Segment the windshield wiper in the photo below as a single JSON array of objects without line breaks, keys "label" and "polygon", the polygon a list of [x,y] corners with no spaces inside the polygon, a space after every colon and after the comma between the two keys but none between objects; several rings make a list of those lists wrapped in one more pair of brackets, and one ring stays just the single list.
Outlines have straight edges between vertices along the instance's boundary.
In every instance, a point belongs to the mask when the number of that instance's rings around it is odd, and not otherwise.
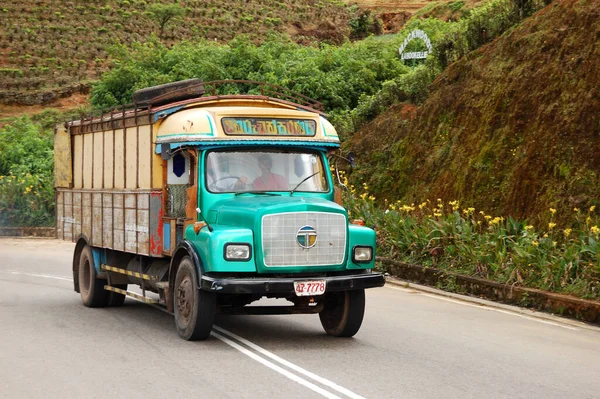
[{"label": "windshield wiper", "polygon": [[301,185],[309,179],[320,173],[320,171],[318,171],[310,175],[305,178],[295,186],[293,190],[291,190],[290,195],[291,197],[296,190]]},{"label": "windshield wiper", "polygon": [[271,196],[281,196],[281,194],[274,193],[262,191],[252,190],[250,191],[240,191],[235,193],[235,197],[236,196],[243,194],[257,194]]}]

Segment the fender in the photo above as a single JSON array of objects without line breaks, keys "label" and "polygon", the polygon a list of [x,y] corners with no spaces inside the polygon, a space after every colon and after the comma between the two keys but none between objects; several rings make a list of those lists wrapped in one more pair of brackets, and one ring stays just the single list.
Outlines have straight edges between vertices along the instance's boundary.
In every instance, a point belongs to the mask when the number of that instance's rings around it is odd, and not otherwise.
[{"label": "fender", "polygon": [[179,263],[184,256],[190,256],[196,268],[197,272],[198,281],[197,282],[200,287],[200,278],[204,273],[204,269],[198,253],[194,245],[188,240],[184,238],[178,245],[172,257],[169,269],[169,286],[173,287],[175,279],[179,265]]}]

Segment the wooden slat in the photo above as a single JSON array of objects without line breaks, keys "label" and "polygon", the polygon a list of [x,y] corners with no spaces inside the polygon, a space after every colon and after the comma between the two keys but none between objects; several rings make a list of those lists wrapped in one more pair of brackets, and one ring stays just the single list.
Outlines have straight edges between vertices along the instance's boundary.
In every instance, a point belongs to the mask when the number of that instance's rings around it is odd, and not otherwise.
[{"label": "wooden slat", "polygon": [[139,137],[138,146],[139,150],[138,173],[139,188],[151,188],[152,183],[151,168],[152,157],[151,150],[151,137],[150,126],[139,126]]},{"label": "wooden slat", "polygon": [[104,188],[114,188],[113,172],[114,173],[113,166],[114,168],[113,161],[114,154],[113,141],[114,135],[113,131],[106,131],[104,134]]},{"label": "wooden slat", "polygon": [[124,140],[124,133],[122,129],[117,129],[114,133],[115,137],[114,138],[114,188],[122,189],[125,188],[125,161],[124,157],[125,153]]},{"label": "wooden slat", "polygon": [[103,136],[103,132],[97,132],[93,134],[93,175],[93,188],[99,189],[103,187],[103,180],[104,164],[105,160],[104,155]]},{"label": "wooden slat", "polygon": [[69,131],[63,126],[58,126],[55,132],[54,139],[54,159],[55,181],[55,187],[71,188],[73,183],[71,141],[71,136]]},{"label": "wooden slat", "polygon": [[93,137],[90,133],[86,135],[83,135],[83,188],[92,188],[93,161],[93,155],[94,150],[93,143]]},{"label": "wooden slat", "polygon": [[125,188],[137,188],[137,142],[138,144],[137,135],[137,127],[126,128],[125,151]]},{"label": "wooden slat", "polygon": [[82,135],[77,135],[73,137],[74,146],[73,153],[73,158],[74,180],[74,188],[83,188],[83,167],[82,163],[83,143]]}]

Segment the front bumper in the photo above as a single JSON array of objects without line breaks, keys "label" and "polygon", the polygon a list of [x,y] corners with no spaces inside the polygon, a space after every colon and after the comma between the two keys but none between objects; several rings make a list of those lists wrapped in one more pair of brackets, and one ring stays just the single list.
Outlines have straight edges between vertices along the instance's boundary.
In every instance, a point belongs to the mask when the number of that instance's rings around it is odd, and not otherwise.
[{"label": "front bumper", "polygon": [[384,276],[380,273],[371,273],[367,274],[306,278],[308,277],[288,278],[266,278],[262,277],[252,278],[221,278],[205,276],[201,276],[200,289],[207,291],[216,292],[220,294],[259,294],[263,295],[278,294],[286,294],[295,295],[294,282],[317,280],[326,280],[327,284],[326,288],[326,292],[358,290],[377,287],[382,287],[385,283]]}]

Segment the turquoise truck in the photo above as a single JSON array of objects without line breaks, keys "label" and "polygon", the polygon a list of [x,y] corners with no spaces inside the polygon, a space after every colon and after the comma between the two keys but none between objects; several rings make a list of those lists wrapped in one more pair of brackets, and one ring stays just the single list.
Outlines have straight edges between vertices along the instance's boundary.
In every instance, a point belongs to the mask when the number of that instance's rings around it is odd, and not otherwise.
[{"label": "turquoise truck", "polygon": [[[349,222],[347,211],[341,206],[341,194],[331,173],[334,168],[332,155],[340,144],[334,127],[327,121],[318,102],[280,87],[251,81],[204,82],[194,79],[140,90],[134,94],[134,104],[58,125],[55,132],[55,175],[58,237],[76,243],[72,265],[74,287],[87,307],[121,306],[126,296],[167,309],[174,317],[177,331],[184,340],[205,340],[210,334],[216,314],[318,314],[326,334],[348,338],[358,332],[365,312],[365,289],[384,285],[384,276],[373,271],[375,259],[375,231],[358,223]],[[219,95],[218,88],[235,85],[252,94]],[[288,305],[251,305],[263,298],[286,298]]]}]

